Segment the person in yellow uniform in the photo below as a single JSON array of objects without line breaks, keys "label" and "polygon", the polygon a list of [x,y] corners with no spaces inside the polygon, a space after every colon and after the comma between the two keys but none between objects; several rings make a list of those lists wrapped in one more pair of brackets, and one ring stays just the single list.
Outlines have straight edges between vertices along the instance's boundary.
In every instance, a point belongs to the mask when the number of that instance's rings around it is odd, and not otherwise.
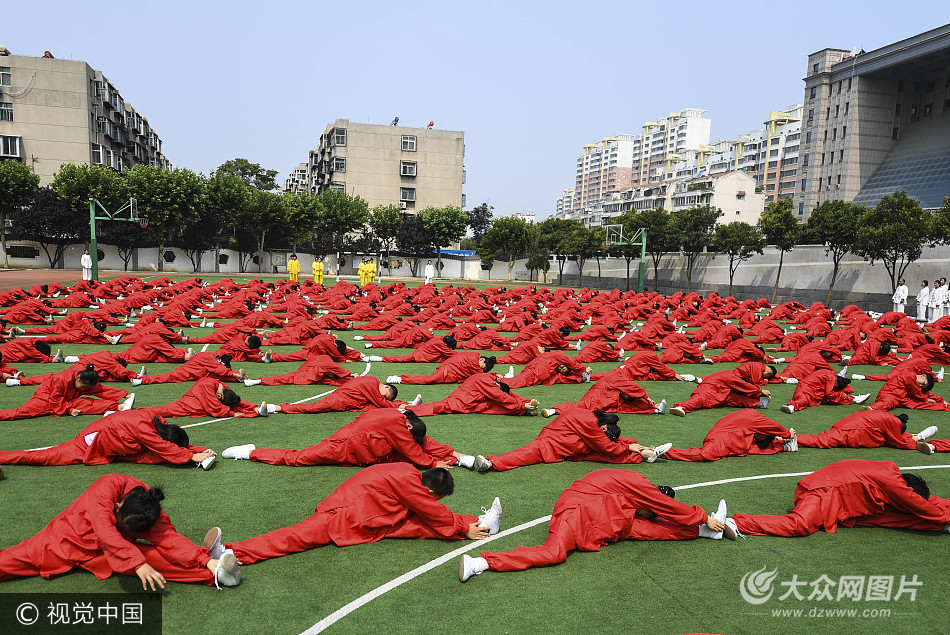
[{"label": "person in yellow uniform", "polygon": [[290,281],[295,282],[299,282],[300,263],[297,258],[296,254],[291,254],[289,259],[287,263],[287,270],[289,277]]},{"label": "person in yellow uniform", "polygon": [[368,276],[368,283],[373,283],[376,281],[377,273],[377,264],[375,259],[371,259],[368,264],[369,269]]},{"label": "person in yellow uniform", "polygon": [[365,283],[365,277],[366,269],[365,264],[365,259],[362,259],[358,267],[359,283],[362,287]]},{"label": "person in yellow uniform", "polygon": [[322,258],[318,258],[313,261],[312,267],[313,279],[315,283],[323,285],[324,268],[324,264]]}]

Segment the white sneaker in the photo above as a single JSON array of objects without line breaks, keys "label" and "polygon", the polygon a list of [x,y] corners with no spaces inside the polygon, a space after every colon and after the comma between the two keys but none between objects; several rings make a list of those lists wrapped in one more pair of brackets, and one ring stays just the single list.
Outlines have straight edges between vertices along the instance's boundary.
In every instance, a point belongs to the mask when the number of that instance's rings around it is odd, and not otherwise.
[{"label": "white sneaker", "polygon": [[852,381],[853,380],[864,380],[866,379],[866,375],[858,374],[856,373],[851,376]]},{"label": "white sneaker", "polygon": [[556,413],[557,412],[553,409],[541,409],[540,413],[542,416],[547,418],[555,415]]},{"label": "white sneaker", "polygon": [[502,506],[500,502],[500,498],[496,497],[489,509],[482,508],[483,514],[478,517],[479,522],[481,527],[485,527],[489,528],[489,535],[494,535],[498,533],[500,529],[500,521],[503,513]]},{"label": "white sneaker", "polygon": [[761,409],[767,409],[770,403],[770,397],[763,397],[756,406],[756,408]]},{"label": "white sneaker", "polygon": [[654,462],[672,448],[672,443],[667,443],[659,446],[653,447],[654,455],[646,459],[649,464]]},{"label": "white sneaker", "polygon": [[205,317],[203,317],[199,327],[206,327],[207,323],[207,318]]},{"label": "white sneaker", "polygon": [[480,574],[488,569],[488,565],[484,558],[479,557],[475,558],[465,554],[460,562],[459,575],[459,580],[464,583],[473,576]]},{"label": "white sneaker", "polygon": [[124,404],[120,408],[121,411],[131,410],[133,407],[135,396],[135,392],[130,393]]},{"label": "white sneaker", "polygon": [[19,380],[15,378],[8,378],[5,382],[7,387],[12,387],[21,385]]},{"label": "white sneaker", "polygon": [[579,339],[574,347],[574,350],[579,351],[581,350],[582,343]]},{"label": "white sneaker", "polygon": [[713,515],[714,518],[724,523],[727,517],[727,505],[725,500],[721,499],[716,512]]},{"label": "white sneaker", "polygon": [[938,432],[938,428],[935,426],[930,426],[925,429],[917,435],[920,440],[925,440],[930,438],[934,436]]},{"label": "white sneaker", "polygon": [[358,335],[356,336],[354,336],[353,339],[355,341],[362,341],[364,338],[364,336]]},{"label": "white sneaker", "polygon": [[138,378],[133,378],[131,381],[133,387],[137,387],[141,385],[142,385],[143,381],[142,379]]},{"label": "white sneaker", "polygon": [[383,360],[382,356],[367,356],[367,361],[374,362],[382,362]]},{"label": "white sneaker", "polygon": [[273,361],[272,357],[272,353],[271,351],[267,351],[262,357],[262,362],[265,363],[270,363]]},{"label": "white sneaker", "polygon": [[787,384],[794,385],[799,383],[799,380],[796,378],[787,378],[782,381]]},{"label": "white sneaker", "polygon": [[794,406],[790,404],[786,404],[788,405],[783,405],[780,409],[781,412],[788,414],[792,414],[795,410]]},{"label": "white sneaker", "polygon": [[146,376],[147,374],[147,370],[145,366],[143,365],[140,370],[138,374],[140,376]]},{"label": "white sneaker", "polygon": [[716,532],[711,529],[704,523],[699,525],[699,538],[707,538],[717,540],[721,540],[724,532]]},{"label": "white sneaker", "polygon": [[510,379],[514,377],[515,376],[515,372],[513,366],[509,366],[508,370],[504,376],[505,379]]},{"label": "white sneaker", "polygon": [[373,344],[369,342],[368,342],[364,344],[364,347],[367,349],[371,349],[373,346]]},{"label": "white sneaker", "polygon": [[591,380],[591,373],[583,373],[582,376],[582,383],[589,383]]},{"label": "white sneaker", "polygon": [[[58,363],[62,363],[65,362],[65,358],[62,353],[61,349],[57,349],[55,356],[53,357],[53,361]],[[78,359],[75,361],[79,361]]]},{"label": "white sneaker", "polygon": [[707,341],[706,343],[705,341],[701,343],[699,347],[701,351],[705,351],[707,347]]},{"label": "white sneaker", "polygon": [[794,428],[789,429],[790,434],[790,438],[785,445],[785,450],[789,452],[797,452],[799,448],[797,437],[797,434]]},{"label": "white sneaker", "polygon": [[936,450],[935,446],[924,441],[918,441],[916,444],[916,449],[921,452],[928,455],[935,454]]},{"label": "white sneaker", "polygon": [[387,377],[386,383],[393,384],[401,384],[401,376],[399,375],[392,375]]},{"label": "white sneaker", "polygon": [[225,449],[220,455],[224,458],[228,458],[238,460],[250,460],[250,452],[257,449],[255,444],[246,444],[245,445],[233,446]]},{"label": "white sneaker", "polygon": [[670,414],[681,417],[685,417],[686,412],[683,408],[679,407],[674,407],[669,409]]},{"label": "white sneaker", "polygon": [[654,414],[666,414],[667,408],[667,403],[665,399],[662,399],[658,407],[655,409]]},{"label": "white sneaker", "polygon": [[853,402],[857,404],[862,404],[866,401],[867,401],[870,396],[870,392],[865,394],[856,396],[853,398]]},{"label": "white sneaker", "polygon": [[785,362],[785,358],[783,357],[778,357],[780,358],[775,358],[773,359],[773,363],[783,363]]},{"label": "white sneaker", "polygon": [[410,405],[414,406],[418,406],[422,403],[423,399],[421,394],[417,394],[415,398],[410,403]]},{"label": "white sneaker", "polygon": [[210,469],[215,464],[217,457],[216,455],[212,455],[202,461],[198,464],[202,469],[206,471]]},{"label": "white sneaker", "polygon": [[270,413],[266,401],[262,401],[260,405],[257,409],[257,414],[262,417],[267,417]]},{"label": "white sneaker", "polygon": [[79,356],[73,355],[69,355],[71,356],[65,356],[62,360],[66,363],[76,363],[80,361],[80,360]]},{"label": "white sneaker", "polygon": [[268,415],[270,414],[274,414],[278,412],[276,404],[267,404],[267,411]]},{"label": "white sneaker", "polygon": [[224,586],[234,587],[239,585],[241,581],[241,576],[240,567],[237,558],[230,549],[224,552],[219,559],[215,572],[215,582],[217,587]]},{"label": "white sneaker", "polygon": [[251,379],[247,378],[243,382],[246,387],[250,387],[261,384],[261,380],[259,379]]},{"label": "white sneaker", "polygon": [[475,457],[471,455],[463,455],[457,458],[457,465],[464,467],[471,470],[475,470]]},{"label": "white sneaker", "polygon": [[730,517],[725,519],[724,523],[726,526],[723,533],[724,537],[729,540],[734,540],[738,537],[746,538],[739,530],[734,519]]},{"label": "white sneaker", "polygon": [[937,373],[935,377],[936,380],[941,381],[944,379],[944,369],[942,366],[941,368]]},{"label": "white sneaker", "polygon": [[489,471],[493,469],[493,465],[491,461],[485,457],[481,455],[477,455],[475,458],[475,468],[477,472],[485,472]]},{"label": "white sneaker", "polygon": [[696,379],[695,375],[691,374],[682,374],[681,376],[683,381],[692,382]]},{"label": "white sneaker", "polygon": [[847,377],[848,367],[846,364],[837,374],[838,376],[843,377]]}]

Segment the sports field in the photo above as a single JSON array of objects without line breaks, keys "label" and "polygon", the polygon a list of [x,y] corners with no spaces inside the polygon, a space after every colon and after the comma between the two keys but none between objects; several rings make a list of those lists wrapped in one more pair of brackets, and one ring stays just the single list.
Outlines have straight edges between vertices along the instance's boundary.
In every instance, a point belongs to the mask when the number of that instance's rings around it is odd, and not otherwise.
[{"label": "sports field", "polygon": [[[918,467],[935,496],[950,497],[950,455],[888,449],[802,449],[798,452],[735,458],[709,463],[671,461],[615,466],[587,462],[550,464],[482,474],[454,467],[455,493],[442,501],[456,512],[477,514],[498,495],[503,503],[502,533],[489,541],[392,540],[342,548],[330,546],[243,567],[243,584],[220,591],[201,585],[169,583],[164,591],[163,630],[167,633],[288,633],[313,632],[364,633],[464,631],[525,633],[548,632],[760,633],[841,632],[944,633],[948,631],[950,582],[944,559],[948,554],[948,535],[872,528],[847,529],[800,538],[751,537],[732,541],[620,542],[595,553],[573,553],[563,565],[512,573],[487,572],[462,584],[457,577],[461,552],[500,551],[544,542],[548,523],[535,521],[549,515],[559,494],[575,480],[599,468],[637,469],[655,483],[673,486],[680,501],[713,511],[721,497],[727,500],[730,513],[783,514],[789,509],[800,475],[850,457],[893,462],[904,468]],[[163,505],[179,532],[199,543],[211,526],[222,526],[225,542],[243,539],[298,522],[313,513],[314,506],[359,468],[329,467],[294,468],[220,459],[214,469],[115,463],[107,466],[5,467],[7,478],[0,483],[0,549],[34,535],[100,475],[117,471],[166,488]],[[186,427],[192,442],[220,452],[228,446],[254,442],[258,447],[301,448],[318,442],[355,418],[354,412],[229,420],[170,419]],[[431,437],[467,454],[498,454],[528,444],[549,418],[442,414],[425,420]],[[674,416],[620,414],[623,434],[649,446],[671,441],[676,448],[698,447],[714,422],[735,409],[725,408]],[[42,448],[69,440],[94,418],[87,416],[0,422],[0,449]],[[39,577],[0,583],[0,593],[141,592],[139,579],[117,575],[103,582],[80,570],[45,581]],[[858,407],[820,406],[787,416],[778,410],[793,394],[793,385],[775,384],[767,416],[802,433],[818,433]],[[234,390],[247,401],[277,403],[309,399],[333,389],[328,386],[237,386]],[[517,392],[546,406],[579,399],[591,384],[520,388]],[[159,384],[136,387],[136,408],[162,404],[180,397],[191,384]],[[428,374],[437,364],[353,363],[345,367],[383,379],[390,374]],[[695,383],[640,381],[654,400],[672,403],[688,398]],[[909,413],[908,433],[936,424],[941,439],[950,434],[947,412],[897,410]],[[410,400],[418,391],[426,403],[446,396],[456,385],[400,386],[400,398]],[[284,374],[300,366],[296,363],[241,364],[251,377]],[[22,405],[34,388],[0,386],[0,409]],[[709,374],[736,364],[672,366],[680,373]],[[26,374],[54,373],[64,365],[16,364]],[[855,392],[877,394],[881,382],[855,381]],[[76,355],[101,349],[91,345],[63,345],[65,355]],[[363,348],[352,336],[366,332],[334,332],[351,346]],[[772,595],[762,603],[750,603],[739,589],[745,576],[746,597]],[[172,364],[148,364],[149,374],[167,372]],[[854,373],[877,372],[877,367],[854,366]],[[207,335],[212,328],[195,328],[185,334]],[[593,364],[595,372],[609,370],[617,364]],[[933,392],[950,399],[943,382]],[[274,347],[275,352],[293,352],[300,347]],[[771,579],[771,586],[749,582]]]}]

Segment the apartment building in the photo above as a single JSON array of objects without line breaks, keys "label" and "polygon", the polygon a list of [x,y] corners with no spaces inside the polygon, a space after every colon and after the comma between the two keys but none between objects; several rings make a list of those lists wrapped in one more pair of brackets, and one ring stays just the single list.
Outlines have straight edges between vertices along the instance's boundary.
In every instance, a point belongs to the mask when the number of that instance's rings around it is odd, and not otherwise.
[{"label": "apartment building", "polygon": [[0,160],[14,160],[26,163],[41,177],[41,184],[48,184],[64,163],[87,163],[105,165],[119,171],[142,164],[169,169],[170,164],[163,153],[161,140],[146,118],[135,110],[101,71],[91,68],[85,61],[55,59],[48,51],[43,57],[16,55],[0,46]]}]

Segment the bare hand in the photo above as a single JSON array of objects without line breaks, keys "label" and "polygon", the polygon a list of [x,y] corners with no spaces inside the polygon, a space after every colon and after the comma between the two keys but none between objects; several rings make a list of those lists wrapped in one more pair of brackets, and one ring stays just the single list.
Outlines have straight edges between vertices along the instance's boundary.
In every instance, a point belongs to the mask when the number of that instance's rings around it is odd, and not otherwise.
[{"label": "bare hand", "polygon": [[156,591],[156,583],[160,588],[164,588],[165,584],[165,578],[156,570],[150,565],[146,563],[135,570],[136,575],[142,580],[143,586],[143,590],[148,590],[149,585],[152,591]]},{"label": "bare hand", "polygon": [[74,408],[70,410],[69,414],[74,417],[82,414],[81,410]]},{"label": "bare hand", "polygon": [[722,531],[725,527],[724,523],[710,516],[706,522],[707,527],[714,531],[718,532]]},{"label": "bare hand", "polygon": [[466,533],[467,538],[474,540],[485,540],[489,535],[489,528],[479,526],[478,521],[469,525],[468,531]]},{"label": "bare hand", "polygon": [[206,459],[216,455],[214,451],[210,450],[205,450],[205,451],[198,453],[193,454],[192,461],[200,463]]},{"label": "bare hand", "polygon": [[771,392],[767,390],[761,390],[762,395],[766,397],[771,397]]},{"label": "bare hand", "polygon": [[451,469],[453,466],[444,461],[438,461],[435,467],[440,468]]}]

